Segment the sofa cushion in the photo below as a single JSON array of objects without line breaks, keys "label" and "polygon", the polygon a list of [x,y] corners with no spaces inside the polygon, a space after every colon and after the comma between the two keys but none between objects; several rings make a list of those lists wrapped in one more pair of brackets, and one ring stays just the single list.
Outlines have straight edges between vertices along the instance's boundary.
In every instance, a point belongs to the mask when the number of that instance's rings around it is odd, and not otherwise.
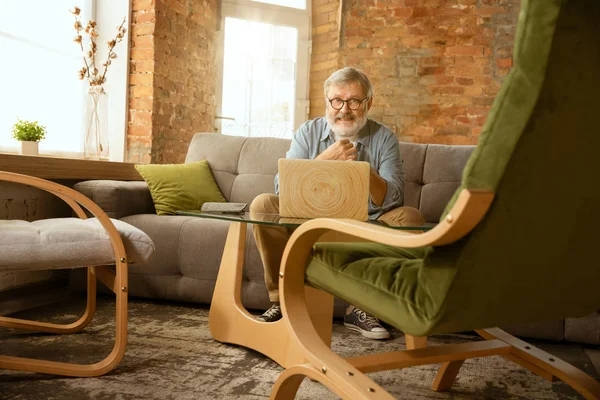
[{"label": "sofa cushion", "polygon": [[285,157],[286,151],[289,149],[291,141],[287,139],[273,138],[248,138],[241,150],[238,168],[238,174],[235,179],[231,188],[231,201],[245,202],[249,203],[257,196],[262,193],[274,193],[275,188],[274,183],[274,178],[278,171],[278,160]]},{"label": "sofa cushion", "polygon": [[174,214],[178,210],[189,210],[200,209],[205,202],[222,202],[226,201],[215,181],[207,160],[185,164],[156,164],[136,165],[135,167],[147,183],[158,215]]},{"label": "sofa cushion", "polygon": [[259,193],[274,193],[274,178],[277,172],[277,162],[279,158],[284,158],[291,141],[287,139],[257,137],[253,138],[241,137],[210,133],[197,133],[193,138],[188,150],[185,162],[189,163],[204,160],[208,161],[215,179],[222,193],[228,201],[250,203]]},{"label": "sofa cushion", "polygon": [[[114,264],[115,260],[114,253],[109,236],[96,218],[85,219],[73,218],[53,218],[31,222],[20,220],[0,220],[0,270],[26,270],[67,268]],[[111,219],[123,242],[129,263],[145,263],[154,252],[154,242],[141,230],[122,221]]]},{"label": "sofa cushion", "polygon": [[203,160],[208,161],[215,179],[222,193],[227,200],[232,201],[231,194],[231,189],[234,180],[238,173],[238,169],[239,159],[242,147],[247,139],[246,137],[230,136],[221,134],[209,133],[198,133],[192,138],[185,161],[185,163],[191,163]]},{"label": "sofa cushion", "polygon": [[408,143],[400,143],[400,148],[405,175],[404,205],[416,208],[420,208],[421,191],[423,184],[423,170],[425,161],[425,157],[428,145]]},{"label": "sofa cushion", "polygon": [[423,184],[419,206],[417,207],[425,217],[427,222],[437,222],[456,189],[460,186],[463,168],[475,147],[476,146],[451,146],[431,144],[427,146],[425,160],[423,167]]},{"label": "sofa cushion", "polygon": [[92,180],[75,183],[74,188],[92,200],[111,218],[121,218],[128,215],[139,214],[156,213],[148,185],[143,181]]},{"label": "sofa cushion", "polygon": [[565,323],[565,339],[568,341],[598,345],[600,344],[600,313],[598,311],[587,316],[578,318],[566,318]]},{"label": "sofa cushion", "polygon": [[404,205],[419,209],[427,222],[438,222],[444,208],[460,184],[463,167],[475,146],[453,146],[429,144],[400,143],[401,154],[404,162],[405,178],[405,184]]}]

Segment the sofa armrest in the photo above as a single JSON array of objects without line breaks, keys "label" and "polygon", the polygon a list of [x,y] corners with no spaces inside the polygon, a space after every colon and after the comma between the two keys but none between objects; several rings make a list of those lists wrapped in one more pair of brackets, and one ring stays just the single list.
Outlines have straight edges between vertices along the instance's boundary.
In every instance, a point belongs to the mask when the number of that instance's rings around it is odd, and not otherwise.
[{"label": "sofa armrest", "polygon": [[101,207],[110,218],[121,218],[125,216],[137,214],[154,214],[156,213],[152,199],[146,182],[142,181],[91,180],[79,182],[74,185],[74,189],[85,195]]}]

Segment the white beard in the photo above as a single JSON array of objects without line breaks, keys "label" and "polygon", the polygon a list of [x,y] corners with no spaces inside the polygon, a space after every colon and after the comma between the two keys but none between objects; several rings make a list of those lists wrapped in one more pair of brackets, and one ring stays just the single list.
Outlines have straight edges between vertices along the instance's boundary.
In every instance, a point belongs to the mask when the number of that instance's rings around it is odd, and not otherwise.
[{"label": "white beard", "polygon": [[332,118],[327,115],[327,121],[331,129],[334,134],[336,140],[341,140],[346,139],[355,142],[358,138],[359,133],[361,129],[365,126],[367,122],[367,118],[366,113],[361,116],[363,117],[355,117],[354,114],[347,114],[354,118],[354,123],[348,127],[336,126],[335,122],[339,118],[343,118],[348,116],[340,111]]}]

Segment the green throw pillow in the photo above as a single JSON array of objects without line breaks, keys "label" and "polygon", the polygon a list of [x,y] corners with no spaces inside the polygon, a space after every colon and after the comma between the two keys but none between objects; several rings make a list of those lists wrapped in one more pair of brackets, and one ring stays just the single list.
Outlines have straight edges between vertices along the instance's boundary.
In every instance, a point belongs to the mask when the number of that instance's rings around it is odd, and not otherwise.
[{"label": "green throw pillow", "polygon": [[204,202],[222,202],[226,201],[215,181],[207,161],[203,161],[185,164],[155,164],[135,165],[135,167],[147,183],[158,215],[174,214],[179,210],[199,210]]}]

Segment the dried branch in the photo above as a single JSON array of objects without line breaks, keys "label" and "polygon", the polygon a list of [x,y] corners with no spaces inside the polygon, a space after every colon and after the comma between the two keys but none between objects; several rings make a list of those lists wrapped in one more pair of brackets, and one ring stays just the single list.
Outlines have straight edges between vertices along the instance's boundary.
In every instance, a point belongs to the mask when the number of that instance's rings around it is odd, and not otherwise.
[{"label": "dried branch", "polygon": [[[96,41],[98,37],[97,22],[91,19],[84,28],[81,22],[81,9],[76,6],[69,10],[75,17],[75,21],[74,28],[78,35],[74,38],[74,42],[78,43],[82,52],[84,66],[79,71],[79,78],[82,80],[86,78],[91,86],[101,85],[106,82],[106,74],[112,59],[118,58],[114,51],[115,45],[123,39],[126,31],[124,27],[126,20],[125,16],[120,26],[117,27],[117,33],[114,39],[108,41],[108,52],[107,59],[101,65],[105,68],[100,76],[99,71],[96,65],[96,55],[98,48]],[[86,34],[89,42],[89,50],[84,49],[84,39],[82,33],[83,30]]]},{"label": "dried branch", "polygon": [[105,77],[108,67],[111,63],[111,59],[118,58],[114,50],[115,45],[119,42],[121,42],[127,29],[123,28],[126,21],[125,16],[121,24],[117,29],[117,33],[115,38],[107,42],[109,48],[109,52],[107,56],[107,60],[103,63],[104,67],[104,71],[101,78],[101,82],[105,82]]}]

